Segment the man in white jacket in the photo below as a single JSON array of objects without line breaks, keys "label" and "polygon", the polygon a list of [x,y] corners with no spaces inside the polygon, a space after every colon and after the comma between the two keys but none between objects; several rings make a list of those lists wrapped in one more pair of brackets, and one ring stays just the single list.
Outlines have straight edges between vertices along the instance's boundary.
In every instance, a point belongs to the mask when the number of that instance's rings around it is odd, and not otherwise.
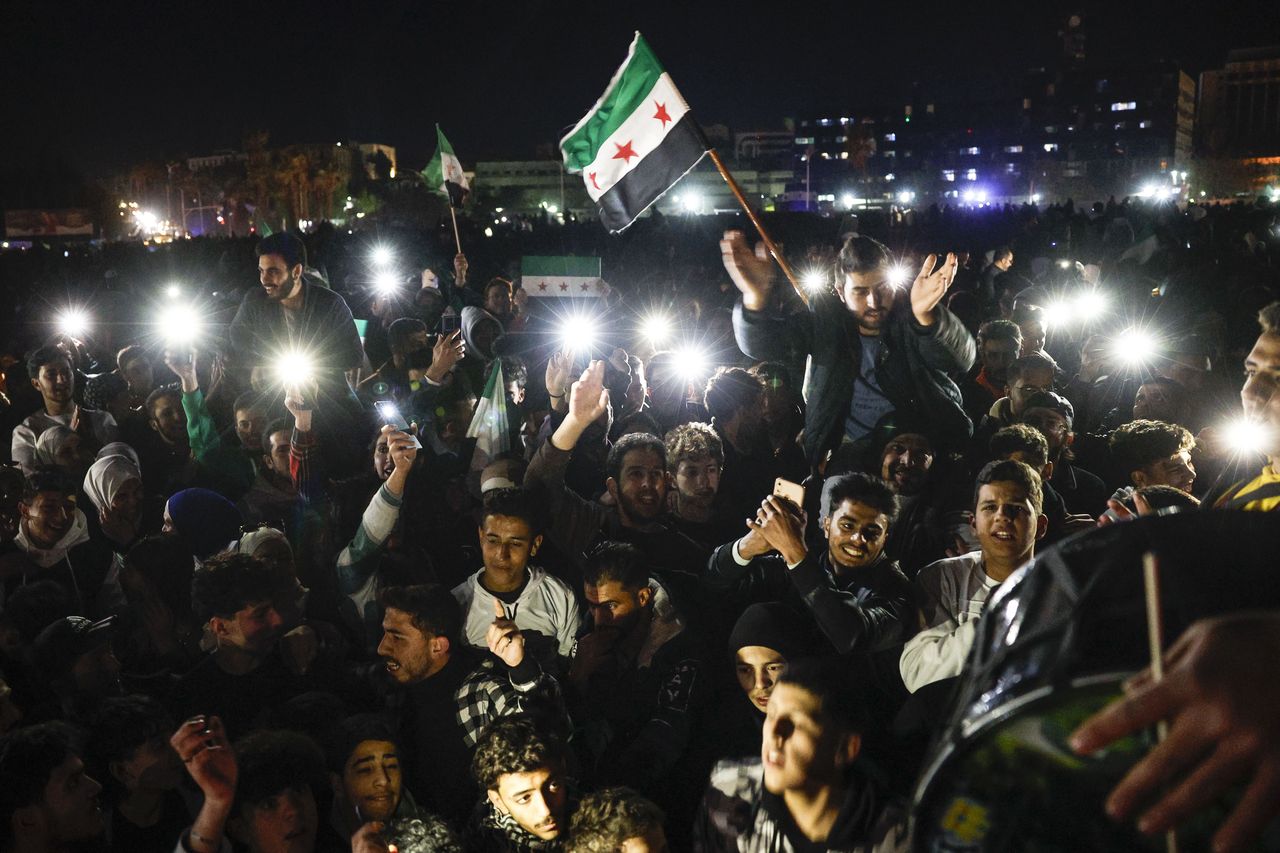
[{"label": "man in white jacket", "polygon": [[486,494],[478,533],[484,567],[452,590],[464,613],[464,638],[467,643],[482,650],[487,648],[486,634],[494,619],[494,600],[501,603],[507,616],[524,635],[531,653],[546,666],[556,657],[568,660],[580,623],[580,611],[572,589],[563,581],[528,563],[542,544],[541,512],[535,497],[525,489],[495,489]]},{"label": "man in white jacket", "polygon": [[1040,476],[1030,467],[1019,461],[1007,460],[988,463],[977,476],[973,524],[981,550],[934,562],[922,569],[915,582],[921,587],[922,630],[904,645],[899,667],[906,687],[913,693],[927,684],[960,675],[973,642],[976,624],[994,590],[1034,555],[1035,542],[1044,536],[1049,522],[1042,512],[1043,492]]}]

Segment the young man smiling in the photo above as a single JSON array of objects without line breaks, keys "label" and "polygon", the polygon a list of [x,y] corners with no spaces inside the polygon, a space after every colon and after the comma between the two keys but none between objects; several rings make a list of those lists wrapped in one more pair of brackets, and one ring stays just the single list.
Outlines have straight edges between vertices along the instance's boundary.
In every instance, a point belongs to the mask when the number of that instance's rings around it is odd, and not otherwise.
[{"label": "young man smiling", "polygon": [[41,394],[42,407],[22,421],[13,431],[11,442],[12,459],[29,475],[36,467],[36,442],[42,433],[51,426],[59,425],[68,427],[80,434],[94,452],[103,445],[117,440],[119,431],[115,419],[108,413],[79,406],[74,399],[75,375],[70,359],[64,350],[54,345],[47,345],[36,350],[28,357],[27,368],[32,386]]},{"label": "young man smiling", "polygon": [[973,526],[981,546],[980,550],[936,562],[924,568],[916,579],[923,603],[921,621],[925,628],[905,644],[900,661],[900,671],[906,687],[913,693],[928,684],[960,674],[974,638],[976,623],[993,591],[1034,555],[1036,541],[1045,535],[1049,520],[1042,514],[1043,495],[1040,477],[1030,466],[1012,459],[988,463],[978,475],[975,493]]},{"label": "young man smiling", "polygon": [[886,484],[866,474],[849,474],[831,478],[824,484],[822,500],[822,531],[827,543],[822,550],[804,540],[805,519],[793,504],[772,496],[765,499],[756,519],[748,520],[749,533],[738,541],[719,547],[711,559],[710,572],[753,601],[793,599],[800,610],[808,610],[835,653],[880,652],[903,642],[911,600],[910,583],[883,551],[897,510],[897,497]]}]

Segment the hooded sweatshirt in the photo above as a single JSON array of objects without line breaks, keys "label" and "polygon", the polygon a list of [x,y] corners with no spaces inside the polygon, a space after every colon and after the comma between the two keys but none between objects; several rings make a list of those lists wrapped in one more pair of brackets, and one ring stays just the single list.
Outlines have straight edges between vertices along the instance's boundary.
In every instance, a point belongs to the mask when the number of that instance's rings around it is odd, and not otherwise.
[{"label": "hooded sweatshirt", "polygon": [[[577,601],[572,590],[566,583],[534,565],[527,568],[527,580],[514,603],[502,603],[506,615],[524,632],[535,632],[556,642],[558,656],[567,658],[572,650],[581,619]],[[465,613],[464,634],[467,642],[482,650],[487,648],[486,631],[494,620],[494,602],[497,598],[484,587],[480,580],[484,573],[483,568],[451,591]]]}]

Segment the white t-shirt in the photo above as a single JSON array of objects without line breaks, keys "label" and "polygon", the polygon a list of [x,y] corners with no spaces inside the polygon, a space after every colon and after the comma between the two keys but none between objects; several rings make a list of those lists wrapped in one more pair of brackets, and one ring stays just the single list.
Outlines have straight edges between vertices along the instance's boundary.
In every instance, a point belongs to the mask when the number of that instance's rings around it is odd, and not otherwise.
[{"label": "white t-shirt", "polygon": [[[578,604],[571,588],[563,581],[536,567],[529,567],[529,580],[514,604],[502,604],[507,616],[525,633],[535,632],[556,642],[558,654],[564,658],[570,655],[581,620]],[[494,596],[480,584],[482,569],[451,590],[464,610],[464,636],[467,643],[480,649],[487,649],[486,632],[494,620]]]}]

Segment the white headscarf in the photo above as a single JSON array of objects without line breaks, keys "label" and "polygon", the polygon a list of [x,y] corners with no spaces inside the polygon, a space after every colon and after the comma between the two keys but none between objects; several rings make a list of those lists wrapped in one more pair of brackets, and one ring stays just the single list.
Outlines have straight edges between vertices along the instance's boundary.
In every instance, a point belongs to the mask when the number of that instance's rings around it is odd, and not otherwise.
[{"label": "white headscarf", "polygon": [[98,453],[96,458],[101,459],[111,456],[123,456],[132,461],[134,465],[140,468],[140,461],[136,451],[128,444],[121,441],[106,443]]},{"label": "white headscarf", "polygon": [[68,427],[61,425],[54,425],[45,429],[40,435],[36,442],[35,449],[35,455],[38,463],[42,465],[56,465],[56,456],[61,447],[75,432]]},{"label": "white headscarf", "polygon": [[141,471],[133,459],[123,455],[112,455],[99,458],[89,469],[84,481],[84,491],[100,513],[108,510],[121,487],[132,478],[141,482]]}]

